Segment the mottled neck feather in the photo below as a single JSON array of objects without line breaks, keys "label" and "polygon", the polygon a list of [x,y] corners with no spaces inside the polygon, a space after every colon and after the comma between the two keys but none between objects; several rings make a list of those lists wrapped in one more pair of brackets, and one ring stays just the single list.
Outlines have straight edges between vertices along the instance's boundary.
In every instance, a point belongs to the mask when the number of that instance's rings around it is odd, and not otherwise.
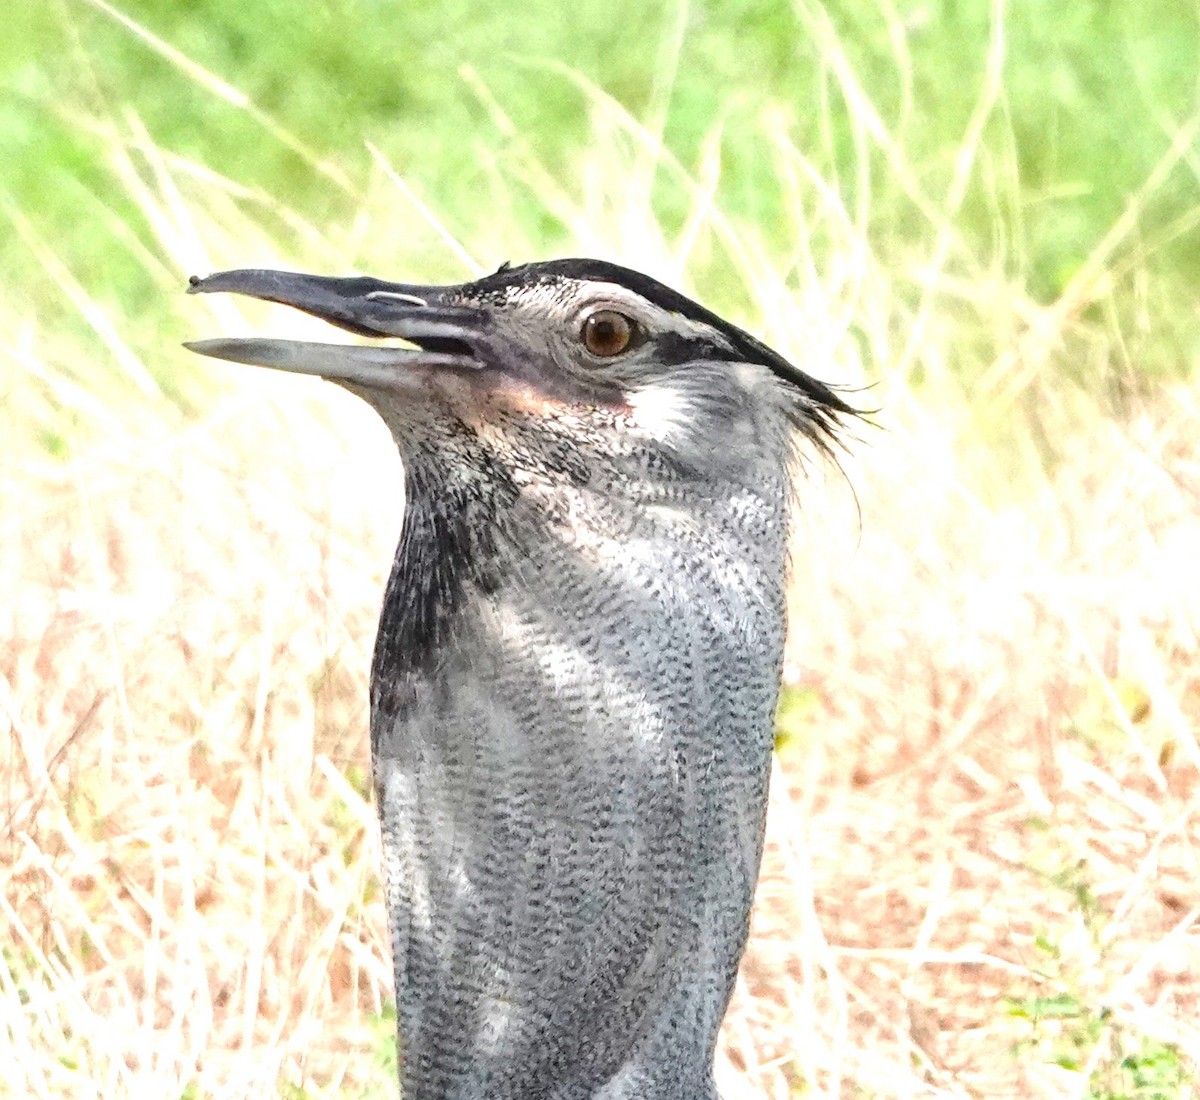
[{"label": "mottled neck feather", "polygon": [[782,577],[786,530],[783,474],[757,481],[704,479],[639,457],[636,464],[557,444],[544,423],[525,437],[500,436],[507,450],[494,452],[462,426],[422,437],[397,431],[406,466],[407,514],[384,604],[372,673],[372,723],[406,1098],[478,1100],[715,1100],[711,1057],[746,937],[761,843],[784,631]]},{"label": "mottled neck feather", "polygon": [[435,449],[417,449],[405,457],[406,485],[405,514],[401,536],[383,600],[372,666],[372,711],[393,716],[404,711],[420,675],[427,674],[463,606],[478,595],[492,593],[500,583],[501,557],[497,543],[501,514],[515,502],[518,491],[507,471],[486,450],[472,448],[465,476],[449,476],[447,455]]}]

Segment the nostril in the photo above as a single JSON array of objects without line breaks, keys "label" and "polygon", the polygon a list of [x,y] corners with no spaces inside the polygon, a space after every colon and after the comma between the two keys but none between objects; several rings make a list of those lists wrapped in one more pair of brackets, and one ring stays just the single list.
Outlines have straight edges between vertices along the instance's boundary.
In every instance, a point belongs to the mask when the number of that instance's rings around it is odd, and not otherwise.
[{"label": "nostril", "polygon": [[369,293],[365,296],[367,300],[376,300],[385,299],[422,307],[428,307],[428,301],[416,295],[401,292],[383,291],[375,291]]}]

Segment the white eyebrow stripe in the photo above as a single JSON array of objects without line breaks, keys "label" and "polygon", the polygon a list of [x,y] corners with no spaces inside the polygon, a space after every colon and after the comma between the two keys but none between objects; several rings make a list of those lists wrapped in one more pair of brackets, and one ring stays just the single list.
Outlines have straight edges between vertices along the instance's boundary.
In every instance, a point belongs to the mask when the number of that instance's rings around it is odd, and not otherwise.
[{"label": "white eyebrow stripe", "polygon": [[605,308],[611,308],[631,314],[635,319],[644,318],[650,331],[667,332],[691,339],[701,336],[713,340],[728,350],[732,350],[732,346],[724,334],[717,328],[705,322],[692,319],[661,307],[620,284],[600,282],[590,282],[586,311]]}]

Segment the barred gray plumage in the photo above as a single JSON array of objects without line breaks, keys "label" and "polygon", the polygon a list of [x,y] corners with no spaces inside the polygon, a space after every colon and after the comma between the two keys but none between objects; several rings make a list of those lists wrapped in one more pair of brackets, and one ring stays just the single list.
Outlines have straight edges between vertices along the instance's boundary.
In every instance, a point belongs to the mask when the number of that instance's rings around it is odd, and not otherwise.
[{"label": "barred gray plumage", "polygon": [[509,267],[465,285],[430,287],[264,271],[233,271],[193,281],[193,292],[232,291],[291,305],[364,335],[404,337],[414,348],[319,345],[274,340],[220,339],[188,345],[207,355],[326,376],[367,400],[390,428],[404,461],[406,506],[402,535],[383,602],[372,673],[371,734],[395,972],[402,1087],[406,1100],[706,1100],[713,1097],[712,1056],[744,946],[761,851],[785,630],[785,563],[795,458],[804,444],[826,451],[848,404],[736,326],[642,274],[597,260],[563,260]]}]

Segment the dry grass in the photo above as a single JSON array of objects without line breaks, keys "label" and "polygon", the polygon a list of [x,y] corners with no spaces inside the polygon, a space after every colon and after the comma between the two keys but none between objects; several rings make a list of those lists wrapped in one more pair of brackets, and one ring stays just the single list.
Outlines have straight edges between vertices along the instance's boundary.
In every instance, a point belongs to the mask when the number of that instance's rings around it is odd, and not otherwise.
[{"label": "dry grass", "polygon": [[[579,251],[612,254],[667,275],[716,265],[775,321],[769,337],[824,377],[865,378],[861,362],[894,365],[870,399],[886,411],[846,458],[862,519],[832,480],[809,485],[797,538],[789,694],[755,932],[718,1060],[727,1096],[926,1097],[1193,1096],[1200,1046],[1200,393],[1194,383],[1135,398],[1118,418],[1060,381],[1064,357],[1120,361],[1121,330],[1105,315],[1137,216],[1105,239],[1053,307],[1039,309],[955,235],[959,183],[939,206],[902,153],[879,138],[887,170],[930,221],[927,253],[890,252],[797,151],[778,144],[780,171],[796,191],[796,224],[771,231],[793,243],[785,266],[764,237],[730,224],[713,204],[713,179],[688,177],[644,130],[596,93],[599,157],[581,162],[582,196],[557,186],[517,140],[498,176],[516,204],[534,195],[564,223]],[[90,442],[65,463],[10,444],[0,516],[0,946],[0,1095],[43,1097],[380,1097],[394,1094],[385,1005],[390,987],[374,811],[367,798],[366,677],[378,599],[401,517],[394,449],[368,411],[329,386],[228,372],[237,387],[189,423],[154,397],[115,401],[28,317],[0,328],[26,336],[1,348],[26,420],[64,409]],[[475,262],[381,159],[363,194],[363,216],[336,235],[319,233],[283,208],[159,150],[130,118],[110,141],[113,177],[140,200],[158,244],[163,302],[179,301],[183,273],[274,261],[271,227],[287,227],[294,266],[404,273]],[[648,217],[650,189],[664,177],[686,194],[692,213],[671,239]],[[122,329],[77,287],[80,311],[124,369],[136,370],[136,352],[112,345]],[[246,329],[235,305],[189,301],[190,329]],[[955,160],[967,177],[998,89],[989,82]],[[474,255],[531,255],[501,220]],[[968,394],[947,367],[969,350],[988,367]],[[874,141],[870,104],[850,99]],[[260,332],[274,315],[247,310]],[[48,271],[54,253],[31,240]]]},{"label": "dry grass", "polygon": [[[1196,390],[1179,390],[1126,430],[1109,423],[1082,434],[1064,467],[1023,505],[992,512],[970,502],[954,470],[913,436],[877,442],[859,481],[864,527],[857,551],[828,555],[828,544],[804,548],[803,575],[819,578],[794,596],[796,680],[806,694],[782,756],[755,931],[727,1051],[761,1080],[758,1094],[785,1096],[788,1082],[807,1082],[819,1096],[1175,1096],[1188,1091],[1137,1092],[1118,1069],[1124,1057],[1148,1058],[1158,1042],[1175,1045],[1182,1064],[1200,1065],[1200,660],[1200,418]],[[1007,1010],[1006,999],[1068,1014],[1035,1025]],[[1095,1076],[1051,1065],[1056,1057],[1091,1065]]]},{"label": "dry grass", "polygon": [[374,811],[367,800],[366,675],[379,591],[399,516],[397,462],[364,411],[336,403],[326,418],[313,400],[245,394],[181,436],[140,439],[5,487],[3,711],[12,733],[1,741],[5,796],[3,1046],[19,1054],[12,1096],[180,1096],[193,1080],[197,1095],[274,1096],[281,1082],[320,1083],[319,1095],[352,1094],[375,1074],[382,1044],[371,1023],[389,988]]}]

